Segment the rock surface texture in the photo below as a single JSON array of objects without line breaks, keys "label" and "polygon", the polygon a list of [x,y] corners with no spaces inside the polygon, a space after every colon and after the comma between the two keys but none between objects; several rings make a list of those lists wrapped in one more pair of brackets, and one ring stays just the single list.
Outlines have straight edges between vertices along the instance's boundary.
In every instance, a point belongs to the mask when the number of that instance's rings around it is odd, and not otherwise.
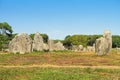
[{"label": "rock surface texture", "polygon": [[50,51],[57,50],[65,50],[65,46],[64,48],[63,43],[59,42],[55,43],[54,42],[53,40],[49,40],[48,42],[49,48]]},{"label": "rock surface texture", "polygon": [[39,34],[41,33],[35,33],[33,43],[33,50],[40,51],[44,50],[43,49],[43,43],[44,45],[43,40],[43,39],[41,35]]},{"label": "rock surface texture", "polygon": [[103,37],[102,37],[98,39],[96,39],[95,45],[95,49],[96,55],[105,55],[109,53],[112,47],[112,39],[111,32],[109,31],[105,31]]},{"label": "rock surface texture", "polygon": [[31,37],[27,34],[25,33],[21,33],[23,34],[19,34],[14,37],[16,38],[12,38],[14,39],[9,43],[9,51],[14,53],[18,53],[17,52],[22,54],[32,52],[32,41]]},{"label": "rock surface texture", "polygon": [[65,50],[65,48],[61,42],[57,42],[54,47],[55,50]]},{"label": "rock surface texture", "polygon": [[33,44],[33,50],[39,51],[48,50],[49,49],[48,45],[43,42],[43,39],[41,35],[39,35],[41,34],[37,32],[37,34],[36,32],[34,37]]},{"label": "rock surface texture", "polygon": [[52,40],[48,40],[49,51],[53,51],[54,49],[54,41]]}]

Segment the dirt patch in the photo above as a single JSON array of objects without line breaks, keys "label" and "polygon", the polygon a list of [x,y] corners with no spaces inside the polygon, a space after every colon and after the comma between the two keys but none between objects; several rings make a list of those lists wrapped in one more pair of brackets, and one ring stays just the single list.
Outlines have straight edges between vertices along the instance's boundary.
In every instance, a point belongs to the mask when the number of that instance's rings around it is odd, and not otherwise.
[{"label": "dirt patch", "polygon": [[42,68],[46,68],[50,67],[57,68],[94,68],[107,69],[120,69],[120,66],[62,66],[54,65],[46,64],[44,65],[32,65],[18,66],[0,66],[2,68],[32,68],[36,67],[40,68],[38,67]]}]

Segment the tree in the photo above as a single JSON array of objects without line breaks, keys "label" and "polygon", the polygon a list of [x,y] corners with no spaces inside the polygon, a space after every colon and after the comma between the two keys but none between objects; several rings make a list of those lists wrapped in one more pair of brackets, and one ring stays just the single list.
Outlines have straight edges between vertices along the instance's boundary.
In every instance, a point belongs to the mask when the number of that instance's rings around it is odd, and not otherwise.
[{"label": "tree", "polygon": [[88,39],[87,44],[89,46],[93,46],[94,42],[95,44],[96,39],[100,38],[101,37],[103,36],[101,35],[88,35]]},{"label": "tree", "polygon": [[8,48],[8,45],[13,36],[12,35],[12,31],[13,33],[12,27],[6,22],[2,23],[0,23],[0,50],[2,50]]},{"label": "tree", "polygon": [[70,40],[71,36],[69,35],[67,36],[66,36],[63,42],[63,44],[67,49],[71,49],[72,48],[72,44]]},{"label": "tree", "polygon": [[49,38],[47,34],[41,34],[41,35],[43,38],[44,43],[48,43],[48,40]]},{"label": "tree", "polygon": [[83,47],[89,46],[93,46],[94,42],[95,44],[96,39],[102,36],[103,35],[71,35],[73,36],[67,35],[69,36],[66,36],[63,42],[64,46],[69,49],[73,46],[71,45],[78,45],[76,46],[81,45],[85,46]]},{"label": "tree", "polygon": [[112,46],[113,48],[120,47],[120,36],[118,35],[113,35],[112,38]]},{"label": "tree", "polygon": [[11,26],[6,22],[2,22],[4,23],[0,23],[0,34],[2,34],[11,35],[13,31]]},{"label": "tree", "polygon": [[69,49],[71,49],[72,45],[78,45],[76,46],[80,45],[87,46],[87,39],[88,39],[86,35],[75,35],[71,36],[70,35],[66,36],[65,40],[63,42],[64,46],[68,48]]},{"label": "tree", "polygon": [[8,47],[9,41],[10,43],[11,38],[7,35],[0,34],[0,50],[7,49]]}]

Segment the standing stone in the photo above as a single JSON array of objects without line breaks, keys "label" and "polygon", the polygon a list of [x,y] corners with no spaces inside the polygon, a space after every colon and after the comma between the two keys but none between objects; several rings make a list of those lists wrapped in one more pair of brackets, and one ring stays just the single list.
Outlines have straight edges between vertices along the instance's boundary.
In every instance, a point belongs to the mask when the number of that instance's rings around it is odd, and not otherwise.
[{"label": "standing stone", "polygon": [[45,51],[49,51],[49,47],[47,43],[46,45],[44,42],[43,47],[44,52]]},{"label": "standing stone", "polygon": [[53,51],[54,49],[54,41],[52,40],[48,40],[49,51]]},{"label": "standing stone", "polygon": [[65,50],[65,48],[61,42],[60,41],[56,43],[54,47],[55,50]]},{"label": "standing stone", "polygon": [[87,51],[91,51],[94,52],[95,51],[94,46],[87,46]]},{"label": "standing stone", "polygon": [[78,50],[79,50],[77,45],[72,45],[72,51],[78,52]]},{"label": "standing stone", "polygon": [[78,51],[83,51],[84,48],[83,45],[79,45],[78,47]]},{"label": "standing stone", "polygon": [[36,32],[38,33],[35,33],[33,44],[33,50],[40,51],[44,50],[43,49],[43,46],[44,44],[42,36],[41,37],[40,33]]},{"label": "standing stone", "polygon": [[116,47],[116,49],[117,55],[120,51],[120,48]]},{"label": "standing stone", "polygon": [[56,45],[53,40],[49,40],[48,43],[49,47],[49,51],[58,50],[65,50],[65,48],[61,42],[57,42]]},{"label": "standing stone", "polygon": [[103,55],[107,54],[108,50],[107,52],[108,43],[107,45],[107,40],[105,38],[101,37],[102,38],[97,39],[95,45],[96,43],[95,48],[96,55]]},{"label": "standing stone", "polygon": [[31,37],[27,34],[25,33],[20,34],[16,35],[14,39],[12,39],[12,40],[9,44],[9,51],[14,53],[18,53],[17,52],[21,54],[28,53],[28,52],[32,52],[32,41]]},{"label": "standing stone", "polygon": [[72,45],[72,50],[76,52],[77,52],[81,51],[79,52],[83,51],[84,48],[83,45],[78,45],[80,46],[76,45]]},{"label": "standing stone", "polygon": [[103,37],[102,37],[98,39],[96,39],[95,45],[95,49],[96,55],[105,55],[109,53],[112,47],[112,39],[110,31],[105,31]]},{"label": "standing stone", "polygon": [[104,34],[103,37],[107,40],[108,46],[108,53],[112,48],[112,39],[111,32],[107,30],[103,32],[105,33]]},{"label": "standing stone", "polygon": [[86,52],[87,50],[85,46],[83,49],[83,52]]}]

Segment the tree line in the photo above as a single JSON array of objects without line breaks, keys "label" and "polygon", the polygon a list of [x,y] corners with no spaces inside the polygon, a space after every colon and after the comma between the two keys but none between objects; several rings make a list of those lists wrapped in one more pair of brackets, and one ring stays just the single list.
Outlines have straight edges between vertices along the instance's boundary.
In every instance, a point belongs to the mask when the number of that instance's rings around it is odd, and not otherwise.
[{"label": "tree line", "polygon": [[[83,45],[84,47],[89,46],[93,46],[94,42],[95,44],[96,39],[100,38],[102,35],[67,35],[64,40],[53,40],[56,42],[61,41],[66,48],[71,49],[72,46],[75,45]],[[6,22],[2,22],[4,23],[0,23],[0,51],[4,49],[7,49],[10,41],[16,36],[14,35],[18,35],[17,34],[13,34],[13,32],[12,27]],[[113,35],[112,38],[112,46],[113,48],[120,47],[120,36],[118,35]],[[48,43],[48,40],[49,38],[47,34],[41,34],[41,35],[43,38],[44,43]],[[34,35],[36,34],[30,34],[30,36],[33,40],[34,39]]]},{"label": "tree line", "polygon": [[[64,47],[65,45],[68,49],[69,48],[73,45],[83,45],[84,47],[89,46],[93,46],[95,43],[96,39],[100,38],[101,37],[103,36],[101,35],[71,35],[73,36],[68,35],[68,37],[67,35],[63,41]],[[120,47],[120,36],[118,35],[112,35],[112,48]]]}]

